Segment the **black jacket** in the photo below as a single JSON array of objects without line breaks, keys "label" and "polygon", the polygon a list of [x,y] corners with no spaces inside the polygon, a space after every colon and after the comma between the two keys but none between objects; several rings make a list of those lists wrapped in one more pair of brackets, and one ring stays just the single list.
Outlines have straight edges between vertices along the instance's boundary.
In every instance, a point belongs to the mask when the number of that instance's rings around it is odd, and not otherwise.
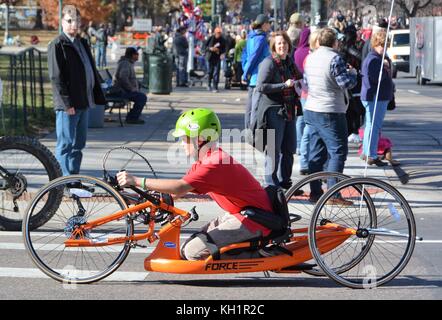
[{"label": "black jacket", "polygon": [[[66,110],[70,107],[77,109],[84,109],[89,107],[86,86],[86,75],[83,63],[73,44],[66,35],[63,33],[49,43],[48,50],[48,62],[49,76],[52,84],[53,94],[53,101],[55,110]],[[95,104],[103,106],[106,102],[101,86],[101,79],[95,66],[95,63],[86,40],[79,38],[84,47],[91,63],[95,76],[95,84],[93,90]]]},{"label": "black jacket", "polygon": [[[218,39],[214,36],[212,36],[207,40],[206,45],[206,59],[210,62],[216,62],[220,61],[220,56],[225,53],[226,49],[226,45],[225,40],[223,37],[218,38]],[[216,46],[220,49],[218,54],[209,50],[209,48],[214,47]]]}]

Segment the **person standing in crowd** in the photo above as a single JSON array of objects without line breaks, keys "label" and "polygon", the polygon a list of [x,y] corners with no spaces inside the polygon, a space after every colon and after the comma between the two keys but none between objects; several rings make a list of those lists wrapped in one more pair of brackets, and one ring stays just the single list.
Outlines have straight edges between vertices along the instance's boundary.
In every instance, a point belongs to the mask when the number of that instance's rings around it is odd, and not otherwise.
[{"label": "person standing in crowd", "polygon": [[109,37],[114,37],[115,35],[115,28],[113,23],[109,22],[107,26],[107,33]]},{"label": "person standing in crowd", "polygon": [[[386,31],[379,31],[372,36],[371,41],[371,45],[372,49],[363,62],[361,74],[362,74],[362,81],[361,100],[366,112],[365,117],[365,124],[363,144],[363,153],[362,158],[370,165],[384,166],[388,164],[379,159],[377,153],[378,143],[380,134],[388,104],[393,98],[394,85],[391,76],[391,72],[390,65],[388,60],[382,60],[384,52],[384,47],[387,40],[387,35]],[[376,97],[379,75],[382,67],[382,76],[380,85],[379,96]]]},{"label": "person standing in crowd", "polygon": [[[352,69],[348,70],[345,62],[336,50],[338,44],[335,31],[329,28],[319,30],[318,40],[319,48],[307,57],[304,69],[304,79],[308,87],[308,96],[304,110],[304,118],[310,129],[309,172],[310,174],[322,171],[343,172],[348,152],[346,113],[347,107],[345,96],[347,91],[355,86],[357,81],[356,70]],[[322,194],[321,183],[316,181],[311,184],[311,193],[310,198],[314,203]],[[341,198],[332,198],[329,203],[344,205],[351,205],[351,202]],[[333,179],[329,179],[329,187],[337,182]],[[324,167],[328,160],[328,166]]]},{"label": "person standing in crowd", "polygon": [[48,63],[49,75],[52,85],[53,101],[56,114],[56,132],[57,138],[56,157],[60,164],[64,176],[80,173],[82,159],[82,151],[86,144],[88,125],[88,108],[96,105],[105,105],[105,98],[100,83],[100,79],[90,50],[86,40],[79,37],[78,33],[81,20],[79,9],[72,5],[66,5],[62,10],[62,33],[48,45]]},{"label": "person standing in crowd", "polygon": [[372,30],[370,34],[369,32],[369,36],[370,37],[366,38],[365,43],[362,49],[362,51],[361,60],[364,61],[367,56],[372,49],[371,46],[371,37],[376,33],[380,31],[384,30],[388,27],[388,23],[385,20],[381,19],[377,26],[372,27]]},{"label": "person standing in crowd", "polygon": [[226,47],[225,40],[222,35],[222,31],[220,27],[216,27],[214,31],[214,35],[209,38],[206,43],[206,56],[208,63],[209,67],[208,78],[208,91],[218,92],[218,88],[220,72],[221,62],[221,56],[225,53]]},{"label": "person standing in crowd", "polygon": [[[303,16],[299,13],[293,13],[290,18],[289,22],[289,27],[287,31],[288,35],[290,38],[293,50],[294,52],[297,48],[299,43],[301,33],[303,29],[304,25]],[[293,56],[293,51],[292,54]]]},{"label": "person standing in crowd", "polygon": [[96,29],[95,29],[93,21],[89,21],[88,27],[87,29],[87,33],[89,37],[89,43],[91,50],[92,53],[95,57],[95,51],[97,39],[96,34]]},{"label": "person standing in crowd", "polygon": [[[235,48],[236,44],[235,34],[232,31],[228,30],[225,35],[225,45],[226,47],[225,52],[227,56],[229,55],[230,50]],[[227,64],[225,56],[222,60],[222,69],[224,70],[224,74],[226,74],[227,70]]]},{"label": "person standing in crowd", "polygon": [[145,124],[144,120],[140,118],[143,109],[147,101],[147,97],[139,88],[139,84],[136,75],[134,65],[139,60],[139,54],[136,48],[128,47],[125,52],[125,55],[120,58],[113,80],[113,86],[116,91],[116,94],[135,103],[134,106],[128,113],[126,117],[126,123],[131,124]]},{"label": "person standing in crowd", "polygon": [[[261,95],[257,106],[256,117],[258,118],[251,121],[261,123],[265,122],[265,127],[267,131],[274,130],[274,142],[269,139],[266,141],[265,152],[265,184],[272,185],[280,186],[285,189],[289,189],[292,184],[291,177],[294,160],[294,154],[296,151],[296,116],[295,111],[298,98],[295,89],[295,80],[302,79],[302,75],[298,70],[289,56],[291,49],[291,41],[285,31],[277,31],[270,41],[271,56],[263,60],[259,67],[256,89]],[[264,127],[259,124],[257,128]]]},{"label": "person standing in crowd", "polygon": [[101,23],[98,29],[95,33],[96,37],[96,52],[95,56],[96,62],[97,67],[100,68],[106,67],[107,63],[106,59],[107,37],[107,33],[105,28],[105,24]]},{"label": "person standing in crowd", "polygon": [[343,14],[339,13],[336,18],[335,23],[334,21],[334,26],[340,33],[344,33],[345,29],[347,28],[347,24],[345,18],[345,17]]},{"label": "person standing in crowd", "polygon": [[175,35],[173,43],[173,50],[175,58],[175,61],[177,65],[177,74],[176,78],[177,82],[177,87],[187,87],[187,73],[188,51],[188,41],[185,35],[186,31],[186,27],[179,27]]},{"label": "person standing in crowd", "polygon": [[234,57],[234,66],[235,72],[236,82],[241,82],[241,78],[243,74],[242,63],[242,54],[246,46],[246,42],[247,32],[244,28],[241,32],[240,39],[239,38],[236,42]]},{"label": "person standing in crowd", "polygon": [[360,143],[359,130],[361,126],[361,118],[364,113],[364,108],[361,103],[360,96],[362,81],[360,73],[362,63],[361,58],[361,49],[357,42],[357,29],[353,26],[348,26],[344,32],[345,38],[344,42],[341,48],[341,53],[345,62],[358,71],[357,81],[357,85],[350,90],[349,106],[346,112],[348,132],[349,133],[348,142]]},{"label": "person standing in crowd", "polygon": [[166,49],[165,44],[166,40],[164,36],[164,32],[162,26],[157,26],[156,28],[154,42],[154,51],[156,51],[160,53],[165,53],[166,51]]},{"label": "person standing in crowd", "polygon": [[[308,128],[306,129],[303,113],[302,110],[297,116],[296,124],[297,146],[297,153],[299,156],[300,174],[304,175],[308,174]],[[306,59],[310,52],[310,47],[309,40],[311,32],[310,33],[310,28],[305,28],[301,34],[299,43],[298,47],[295,52],[294,57],[295,64],[299,71],[304,75],[304,64]],[[301,93],[300,103],[301,102],[302,109],[304,108],[307,96],[307,91],[303,90]],[[306,130],[306,134],[304,136],[304,130]]]},{"label": "person standing in crowd", "polygon": [[269,46],[267,40],[267,34],[271,27],[267,16],[263,14],[259,14],[252,25],[252,30],[248,36],[245,49],[242,56],[242,63],[243,71],[242,80],[244,83],[248,83],[248,100],[245,113],[245,129],[250,128],[250,123],[251,113],[256,103],[256,99],[253,94],[256,86],[259,65],[264,59],[270,55]]}]

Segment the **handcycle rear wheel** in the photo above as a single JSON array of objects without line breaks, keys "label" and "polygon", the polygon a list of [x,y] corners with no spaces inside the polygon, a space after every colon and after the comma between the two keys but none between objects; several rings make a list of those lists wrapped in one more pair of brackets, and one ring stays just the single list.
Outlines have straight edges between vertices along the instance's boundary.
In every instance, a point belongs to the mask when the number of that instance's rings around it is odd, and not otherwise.
[{"label": "handcycle rear wheel", "polygon": [[[317,172],[306,177],[295,184],[287,191],[285,195],[288,207],[290,213],[294,213],[301,216],[301,220],[297,221],[293,227],[297,229],[308,228],[312,217],[317,200],[319,200],[320,196],[312,197],[310,190],[310,183],[315,182],[321,183],[322,188],[326,188],[329,179],[333,179],[338,182],[350,178],[350,176],[336,172]],[[318,267],[313,260],[306,263],[310,265],[311,269],[303,270],[303,272],[313,276],[325,276],[325,273]],[[304,191],[302,195],[296,195],[300,190]]]},{"label": "handcycle rear wheel", "polygon": [[[110,246],[76,247],[65,247],[65,241],[72,238],[74,232],[78,226],[92,220],[106,216],[127,208],[125,201],[116,190],[106,183],[93,177],[74,175],[59,178],[48,184],[39,191],[30,204],[23,221],[23,234],[25,246],[32,259],[41,271],[57,281],[71,283],[91,283],[102,279],[108,276],[113,272],[124,262],[131,248],[129,240],[119,245]],[[105,243],[109,237],[126,236],[131,236],[134,232],[133,220],[126,216],[119,221],[113,221],[84,232],[82,238],[98,243]],[[31,231],[30,222],[34,214],[40,210],[49,195],[54,190],[63,193],[63,199],[51,219],[37,230]]]},{"label": "handcycle rear wheel", "polygon": [[[325,193],[318,202],[310,224],[309,233],[309,241],[310,249],[316,261],[326,275],[335,281],[350,288],[371,288],[385,284],[397,276],[405,267],[411,257],[414,248],[416,237],[415,223],[412,211],[404,197],[393,187],[382,181],[370,178],[352,178],[338,183]],[[318,247],[317,234],[317,227],[325,221],[338,224],[348,228],[353,228],[357,232],[336,248],[326,253],[321,253]],[[344,194],[346,199],[353,201],[353,205],[348,207],[336,206],[327,204],[337,193]],[[343,270],[338,267],[342,265],[341,257],[350,257],[358,253],[358,259],[353,259],[351,265]],[[370,201],[362,200],[361,192],[369,195]],[[366,254],[362,255],[358,251],[362,251]],[[370,208],[371,204],[375,208]]]}]

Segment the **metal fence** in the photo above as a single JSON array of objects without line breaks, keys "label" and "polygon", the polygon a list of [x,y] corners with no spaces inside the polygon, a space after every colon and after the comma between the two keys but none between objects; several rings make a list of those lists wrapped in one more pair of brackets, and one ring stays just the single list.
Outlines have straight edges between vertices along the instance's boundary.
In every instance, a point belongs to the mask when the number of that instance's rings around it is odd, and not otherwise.
[{"label": "metal fence", "polygon": [[20,50],[4,49],[0,51],[0,75],[3,85],[3,90],[1,110],[3,132],[5,132],[7,127],[14,132],[20,127],[27,129],[29,124],[29,119],[33,117],[44,116],[47,102],[45,102],[45,85],[49,84],[49,80],[47,68],[47,53],[32,47]]}]

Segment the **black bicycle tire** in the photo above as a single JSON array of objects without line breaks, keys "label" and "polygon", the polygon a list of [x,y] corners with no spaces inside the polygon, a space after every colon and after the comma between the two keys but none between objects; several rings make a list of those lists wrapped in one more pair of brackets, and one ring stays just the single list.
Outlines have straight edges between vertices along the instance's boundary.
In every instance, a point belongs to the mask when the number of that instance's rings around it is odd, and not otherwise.
[{"label": "black bicycle tire", "polygon": [[[82,179],[93,181],[102,187],[107,191],[118,199],[120,205],[123,209],[128,207],[122,196],[110,185],[103,181],[93,177],[82,175],[76,175],[74,176],[69,176],[61,177],[52,181],[40,190],[29,205],[26,211],[26,215],[23,220],[23,238],[26,250],[33,261],[40,270],[48,276],[59,282],[77,284],[86,284],[95,282],[103,279],[107,277],[117,270],[125,261],[131,249],[130,241],[126,242],[120,254],[113,264],[107,268],[104,272],[86,279],[80,280],[66,279],[62,277],[54,270],[49,267],[43,262],[35,251],[30,240],[29,234],[30,230],[27,223],[28,219],[33,207],[45,193],[46,189],[53,187],[59,187],[63,182],[71,180],[76,182]],[[126,220],[129,224],[129,231],[127,236],[132,236],[134,233],[134,226],[132,220]]]},{"label": "black bicycle tire", "polygon": [[[49,182],[63,175],[58,162],[50,150],[36,139],[22,136],[5,136],[0,138],[0,152],[9,149],[15,149],[24,151],[31,154],[39,160],[44,167],[48,176]],[[46,223],[51,218],[62,199],[62,193],[52,193],[49,198],[48,201],[42,209],[40,213],[36,215],[31,223],[31,227],[35,229]],[[22,223],[22,219],[11,219],[0,216],[0,230],[13,231],[21,231]]]}]

